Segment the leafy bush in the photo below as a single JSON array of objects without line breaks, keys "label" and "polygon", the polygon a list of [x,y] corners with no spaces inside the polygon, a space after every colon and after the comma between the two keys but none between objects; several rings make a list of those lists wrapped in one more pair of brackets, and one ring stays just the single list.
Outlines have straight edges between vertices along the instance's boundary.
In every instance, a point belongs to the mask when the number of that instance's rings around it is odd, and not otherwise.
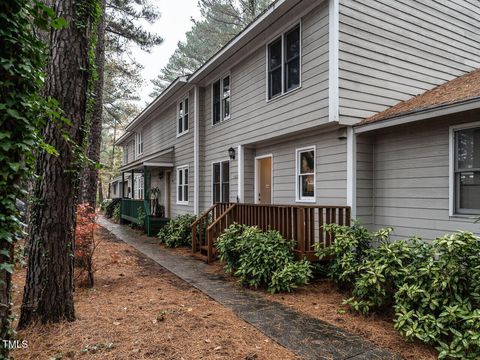
[{"label": "leafy bush", "polygon": [[94,274],[95,270],[93,258],[96,249],[99,243],[95,240],[94,231],[98,226],[96,223],[96,215],[94,209],[88,204],[77,204],[76,218],[75,239],[75,266],[79,271],[79,275],[85,275],[82,283],[88,287],[93,287],[94,283]]},{"label": "leafy bush", "polygon": [[310,279],[312,278],[312,266],[310,262],[306,260],[302,260],[302,261],[285,263],[287,264],[283,268],[279,269],[273,273],[269,286],[269,291],[273,293],[286,291],[291,292],[299,286],[308,284]]},{"label": "leafy bush", "polygon": [[396,313],[395,328],[408,339],[417,338],[424,342],[436,345],[440,353],[439,358],[480,359],[480,239],[469,232],[459,232],[451,235],[446,235],[435,240],[430,245],[430,256],[423,261],[414,262],[406,266],[407,276],[395,295],[396,303],[395,307]]},{"label": "leafy bush", "polygon": [[217,240],[216,247],[221,260],[225,262],[225,270],[232,273],[240,278],[243,284],[256,288],[266,288],[271,292],[291,291],[299,286],[307,284],[312,276],[312,271],[310,263],[306,261],[297,262],[292,251],[294,247],[294,242],[283,238],[278,231],[271,231],[263,232],[256,227],[233,224]]},{"label": "leafy bush", "polygon": [[197,218],[193,215],[185,214],[187,215],[182,215],[170,220],[158,233],[159,242],[164,244],[168,247],[172,247],[189,246],[191,243],[191,225]]},{"label": "leafy bush", "polygon": [[[409,276],[409,267],[417,267],[425,263],[426,259],[430,257],[430,247],[427,243],[423,242],[418,239],[407,240],[401,240],[390,242],[386,236],[377,247],[367,250],[365,259],[358,268],[358,272],[353,287],[353,297],[344,302],[348,304],[356,311],[367,313],[372,309],[393,305],[395,294],[400,286],[405,282],[407,276]],[[388,230],[385,235],[391,233]]]},{"label": "leafy bush", "polygon": [[139,206],[137,210],[137,216],[138,226],[142,228],[144,227],[146,216],[147,216],[143,206]]},{"label": "leafy bush", "polygon": [[367,251],[373,242],[387,238],[392,230],[388,229],[382,230],[376,233],[371,233],[365,228],[357,224],[350,227],[335,224],[325,225],[325,230],[335,234],[335,241],[328,247],[324,248],[321,244],[317,243],[316,248],[317,255],[320,260],[324,260],[331,259],[332,261],[327,264],[327,274],[334,282],[343,287],[350,287],[354,282]]},{"label": "leafy bush", "polygon": [[113,211],[112,216],[114,220],[114,221],[119,222],[121,217],[121,210],[120,203],[116,204]]},{"label": "leafy bush", "polygon": [[[345,241],[354,231],[341,226],[333,226],[336,237],[331,251],[319,249],[319,255],[327,254],[339,254],[339,259],[333,258],[329,276],[339,284],[348,278],[353,288],[352,298],[346,300],[353,310],[365,313],[383,306],[392,305],[395,310],[395,328],[407,339],[417,339],[437,347],[440,358],[480,359],[480,239],[471,233],[462,232],[437,238],[431,243],[423,242],[419,239],[389,241],[390,228],[379,233],[366,235],[369,232],[355,230],[361,236],[359,242],[366,238],[376,238],[380,240],[379,246],[364,250],[361,259],[357,262],[344,260],[342,251],[348,251]],[[352,239],[354,244],[359,240]]]},{"label": "leafy bush", "polygon": [[112,199],[104,199],[101,204],[100,207],[101,211],[105,212],[107,207],[112,203]]}]

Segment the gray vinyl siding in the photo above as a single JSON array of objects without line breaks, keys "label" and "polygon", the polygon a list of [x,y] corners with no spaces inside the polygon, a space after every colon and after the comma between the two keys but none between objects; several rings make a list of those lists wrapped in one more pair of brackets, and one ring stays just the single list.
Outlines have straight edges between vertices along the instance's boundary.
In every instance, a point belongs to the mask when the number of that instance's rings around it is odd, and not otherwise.
[{"label": "gray vinyl siding", "polygon": [[[301,58],[302,68],[301,88],[270,101],[266,100],[266,42],[249,56],[228,71],[231,77],[231,118],[212,127],[212,103],[211,84],[205,87],[202,99],[201,157],[203,161],[201,179],[200,206],[201,210],[208,208],[212,203],[211,184],[211,163],[228,159],[228,148],[233,147],[237,150],[239,144],[246,145],[267,140],[276,137],[318,126],[328,123],[328,4],[325,2],[302,18],[301,23],[302,54]],[[231,200],[235,202],[238,191],[238,165],[236,160],[231,162],[230,172],[231,184]],[[245,150],[245,168],[254,162],[247,146]],[[245,190],[249,184],[253,186],[252,173],[245,173]],[[279,19],[273,26],[278,26],[293,20],[287,16]],[[253,201],[253,192],[245,191],[245,201]],[[273,37],[267,41],[277,39]]]},{"label": "gray vinyl siding", "polygon": [[[177,128],[177,118],[176,103],[174,110],[174,133],[173,137],[174,141],[174,158],[173,160],[174,168],[172,172],[170,188],[171,190],[171,203],[172,215],[173,217],[188,213],[193,214],[194,210],[194,115],[195,108],[194,105],[194,92],[193,90],[188,93],[189,99],[189,132],[176,138]],[[177,204],[177,179],[176,175],[177,171],[177,167],[183,166],[188,165],[188,186],[189,198],[188,205]],[[178,98],[179,101],[184,99],[184,96]],[[161,148],[165,148],[163,144]]]},{"label": "gray vinyl siding", "polygon": [[369,228],[373,226],[373,188],[374,184],[373,173],[373,153],[374,149],[372,141],[368,136],[358,136],[356,140],[357,145],[356,164],[356,193],[357,197],[356,202],[356,217],[361,220],[361,223]]},{"label": "gray vinyl siding", "polygon": [[[332,131],[324,133],[306,134],[287,141],[264,146],[259,146],[256,150],[255,156],[259,156],[273,154],[273,191],[272,204],[296,204],[296,149],[312,146],[316,147],[316,204],[323,205],[346,205],[346,184],[347,174],[346,161],[347,157],[346,140],[340,140],[336,131]],[[254,161],[251,165],[254,170]]]},{"label": "gray vinyl siding", "polygon": [[[394,235],[400,237],[409,237],[415,235],[428,240],[458,230],[466,230],[480,233],[480,228],[470,217],[449,216],[449,126],[465,122],[476,122],[480,117],[480,112],[443,119],[433,119],[420,125],[411,125],[407,127],[395,127],[383,132],[378,133],[373,136],[371,145],[374,150],[373,157],[372,180],[369,186],[373,189],[373,211],[374,217],[373,228],[377,229],[382,227],[391,226],[395,229]],[[360,177],[357,184],[362,184]],[[356,194],[360,197],[361,192]]]},{"label": "gray vinyl siding", "polygon": [[340,0],[340,31],[339,76],[340,98],[340,121],[347,124],[352,124],[383,110],[395,104],[468,72],[480,66],[480,3],[463,0],[450,1],[418,0],[376,0]]}]

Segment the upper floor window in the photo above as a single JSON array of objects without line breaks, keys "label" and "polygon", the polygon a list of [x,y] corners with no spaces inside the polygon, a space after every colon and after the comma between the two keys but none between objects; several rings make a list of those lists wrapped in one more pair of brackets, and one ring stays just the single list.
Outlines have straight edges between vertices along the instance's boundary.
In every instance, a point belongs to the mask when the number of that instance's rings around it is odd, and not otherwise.
[{"label": "upper floor window", "polygon": [[454,128],[453,133],[453,158],[454,162],[453,171],[453,178],[454,212],[457,214],[480,214],[480,123],[476,123],[473,127],[468,125]]},{"label": "upper floor window", "polygon": [[226,76],[213,83],[212,88],[212,101],[213,125],[230,118],[230,88],[231,90],[230,81],[230,76]]},{"label": "upper floor window", "polygon": [[300,24],[291,29],[268,45],[267,63],[268,67],[268,99],[271,99],[296,88],[300,87],[301,67],[301,53]]},{"label": "upper floor window", "polygon": [[136,134],[135,145],[136,143],[136,156],[143,154],[144,143],[143,142],[143,130],[139,130]]},{"label": "upper floor window", "polygon": [[310,147],[301,149],[297,149],[296,154],[296,187],[297,191],[296,198],[297,201],[308,202],[315,202],[315,147]]},{"label": "upper floor window", "polygon": [[123,158],[124,164],[127,164],[129,160],[128,154],[129,148],[129,147],[127,144],[125,147],[124,145],[123,152]]},{"label": "upper floor window", "polygon": [[181,135],[188,132],[189,126],[189,101],[188,97],[182,101],[178,103],[177,128],[177,135]]},{"label": "upper floor window", "polygon": [[188,204],[189,198],[189,187],[188,182],[189,184],[188,173],[189,173],[188,166],[182,166],[177,168],[177,204],[189,205]]}]

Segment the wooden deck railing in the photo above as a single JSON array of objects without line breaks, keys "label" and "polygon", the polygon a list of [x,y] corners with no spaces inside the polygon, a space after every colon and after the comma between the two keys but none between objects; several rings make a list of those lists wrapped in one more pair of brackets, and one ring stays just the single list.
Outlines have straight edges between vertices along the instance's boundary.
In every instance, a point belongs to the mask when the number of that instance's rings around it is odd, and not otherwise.
[{"label": "wooden deck railing", "polygon": [[[211,262],[214,258],[214,243],[224,230],[233,223],[237,223],[252,226],[256,226],[263,230],[277,230],[287,239],[292,239],[296,241],[295,251],[298,257],[316,260],[314,246],[317,242],[325,246],[329,246],[333,240],[333,234],[324,230],[324,224],[337,223],[341,225],[350,225],[350,207],[346,206],[296,205],[278,205],[244,204],[218,204],[225,211],[207,224],[205,230],[206,242],[203,246],[207,253],[207,261]],[[193,248],[194,252],[198,250],[194,244]]]},{"label": "wooden deck railing", "polygon": [[131,222],[138,223],[138,209],[141,208],[145,210],[144,201],[145,200],[137,199],[127,199],[123,198],[121,204],[121,219],[127,220]]}]

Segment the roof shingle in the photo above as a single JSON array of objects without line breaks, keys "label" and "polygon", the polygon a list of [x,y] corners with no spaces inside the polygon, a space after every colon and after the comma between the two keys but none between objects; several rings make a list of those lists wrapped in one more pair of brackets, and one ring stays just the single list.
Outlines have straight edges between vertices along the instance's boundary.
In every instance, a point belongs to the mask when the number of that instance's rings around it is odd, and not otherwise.
[{"label": "roof shingle", "polygon": [[434,88],[410,99],[399,103],[362,121],[360,124],[366,124],[389,119],[403,115],[414,113],[423,110],[442,105],[456,103],[480,96],[480,68]]}]

